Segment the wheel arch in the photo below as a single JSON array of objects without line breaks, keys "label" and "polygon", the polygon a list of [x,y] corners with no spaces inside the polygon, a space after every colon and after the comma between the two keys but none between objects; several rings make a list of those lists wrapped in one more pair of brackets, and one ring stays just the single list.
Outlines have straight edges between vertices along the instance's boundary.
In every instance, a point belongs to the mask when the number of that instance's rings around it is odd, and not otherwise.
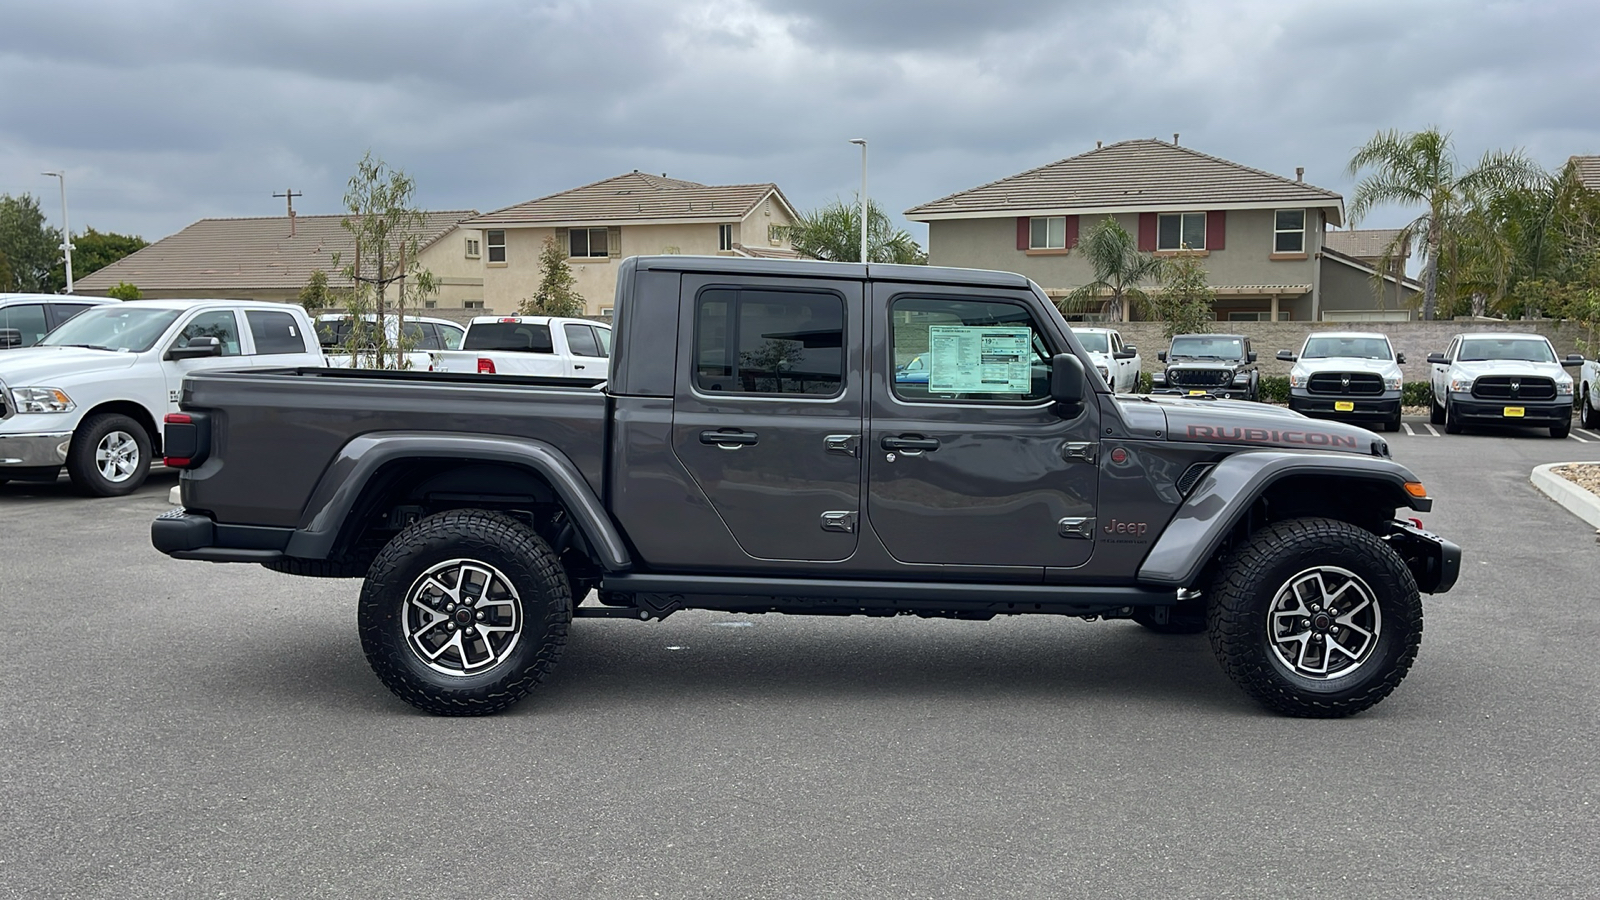
[{"label": "wheel arch", "polygon": [[128,400],[114,400],[100,403],[92,407],[79,418],[77,426],[73,428],[74,438],[84,422],[95,416],[105,414],[120,414],[132,419],[144,429],[151,446],[152,457],[160,456],[162,451],[162,436],[161,429],[154,415],[139,402]]},{"label": "wheel arch", "polygon": [[438,489],[437,507],[425,512],[493,505],[485,499],[500,496],[502,505],[521,498],[558,507],[574,525],[595,565],[604,571],[619,573],[632,569],[630,552],[606,510],[571,459],[547,442],[490,435],[398,433],[373,433],[350,440],[338,453],[312,493],[285,550],[287,557],[324,560],[355,548],[372,526],[373,518],[399,501]]},{"label": "wheel arch", "polygon": [[1431,498],[1410,495],[1405,486],[1420,481],[1408,469],[1390,460],[1349,454],[1279,451],[1247,451],[1225,458],[1203,477],[1176,513],[1143,561],[1137,577],[1141,583],[1177,587],[1195,587],[1225,544],[1275,521],[1310,516],[1332,518],[1373,530],[1392,518],[1396,509],[1404,508],[1424,512],[1431,509]]}]

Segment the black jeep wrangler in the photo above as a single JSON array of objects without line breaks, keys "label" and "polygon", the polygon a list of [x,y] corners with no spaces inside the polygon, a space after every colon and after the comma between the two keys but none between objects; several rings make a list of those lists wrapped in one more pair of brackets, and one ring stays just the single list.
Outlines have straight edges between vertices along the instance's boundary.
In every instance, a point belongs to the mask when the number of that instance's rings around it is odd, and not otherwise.
[{"label": "black jeep wrangler", "polygon": [[1158,359],[1166,365],[1152,374],[1152,393],[1194,396],[1213,396],[1226,399],[1259,400],[1260,390],[1257,354],[1251,347],[1249,338],[1239,334],[1184,334],[1173,337],[1169,350],[1158,353]]}]

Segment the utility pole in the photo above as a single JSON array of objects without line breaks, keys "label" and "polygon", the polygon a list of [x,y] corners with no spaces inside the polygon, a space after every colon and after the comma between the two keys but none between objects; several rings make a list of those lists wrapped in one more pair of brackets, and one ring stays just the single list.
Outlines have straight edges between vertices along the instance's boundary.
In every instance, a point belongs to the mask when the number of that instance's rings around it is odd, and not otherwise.
[{"label": "utility pole", "polygon": [[290,236],[295,236],[295,213],[293,209],[293,198],[304,196],[303,193],[294,191],[291,188],[282,193],[272,193],[274,198],[286,198],[287,213],[291,227]]},{"label": "utility pole", "polygon": [[41,174],[59,179],[63,219],[63,239],[60,247],[64,254],[66,280],[65,285],[65,293],[70,295],[73,291],[73,274],[71,253],[73,246],[71,241],[65,190],[65,171],[47,172]]},{"label": "utility pole", "polygon": [[868,208],[867,183],[867,139],[850,139],[849,143],[858,144],[861,148],[861,164],[862,184],[860,201],[861,205],[861,235],[860,250],[861,262],[864,264],[868,262]]}]

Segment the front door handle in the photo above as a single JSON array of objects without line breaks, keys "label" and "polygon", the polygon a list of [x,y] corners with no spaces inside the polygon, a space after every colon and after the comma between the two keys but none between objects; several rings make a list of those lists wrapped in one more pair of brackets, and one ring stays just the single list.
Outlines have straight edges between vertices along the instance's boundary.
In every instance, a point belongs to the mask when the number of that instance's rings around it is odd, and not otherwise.
[{"label": "front door handle", "polygon": [[927,438],[920,435],[904,435],[900,436],[886,436],[881,439],[880,445],[884,450],[911,453],[937,450],[940,446],[939,440],[935,438]]},{"label": "front door handle", "polygon": [[716,431],[701,431],[699,438],[701,443],[718,446],[724,449],[736,449],[741,446],[758,444],[758,434],[732,429]]}]

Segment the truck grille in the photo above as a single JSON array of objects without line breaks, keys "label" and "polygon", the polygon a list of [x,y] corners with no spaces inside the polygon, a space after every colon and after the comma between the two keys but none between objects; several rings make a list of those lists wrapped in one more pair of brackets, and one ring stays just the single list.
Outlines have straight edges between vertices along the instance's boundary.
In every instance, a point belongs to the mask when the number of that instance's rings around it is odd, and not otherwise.
[{"label": "truck grille", "polygon": [[1194,388],[1207,388],[1228,386],[1231,382],[1234,373],[1230,370],[1198,369],[1170,369],[1167,374],[1168,384],[1175,387]]},{"label": "truck grille", "polygon": [[1349,395],[1355,396],[1381,395],[1384,389],[1383,378],[1375,373],[1318,373],[1310,376],[1308,383],[1308,392],[1316,394]]},{"label": "truck grille", "polygon": [[1473,397],[1481,399],[1539,401],[1552,400],[1556,398],[1556,390],[1553,380],[1545,377],[1529,376],[1484,376],[1475,381],[1471,392]]}]

